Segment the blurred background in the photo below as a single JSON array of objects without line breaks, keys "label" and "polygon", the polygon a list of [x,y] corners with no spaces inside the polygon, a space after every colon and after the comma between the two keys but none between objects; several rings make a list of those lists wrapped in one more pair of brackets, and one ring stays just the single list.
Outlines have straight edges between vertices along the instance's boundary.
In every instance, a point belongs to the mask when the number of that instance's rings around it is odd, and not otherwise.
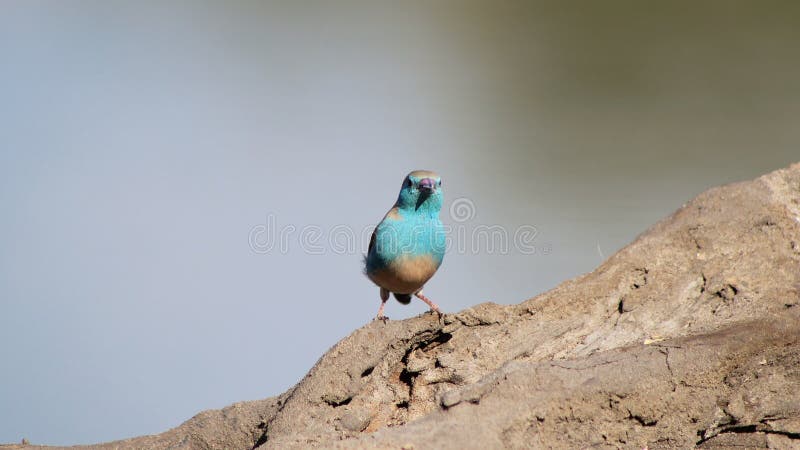
[{"label": "blurred background", "polygon": [[[361,274],[362,238],[393,204],[405,173],[418,168],[440,171],[446,198],[443,221],[469,236],[479,226],[535,229],[532,251],[454,245],[425,291],[449,313],[482,302],[517,303],[592,269],[652,224],[710,186],[752,178],[800,159],[800,3],[792,1],[720,1],[332,2],[58,1],[4,0],[0,10],[0,441],[63,445],[98,442],[165,431],[205,409],[276,395],[290,387],[339,339],[373,319],[379,304],[378,290]],[[354,230],[358,246],[343,252],[330,242],[335,230]],[[393,320],[425,312],[421,301],[406,308],[392,301],[386,311]],[[467,214],[453,218],[450,208],[457,198]],[[319,241],[299,232],[318,230]]]}]

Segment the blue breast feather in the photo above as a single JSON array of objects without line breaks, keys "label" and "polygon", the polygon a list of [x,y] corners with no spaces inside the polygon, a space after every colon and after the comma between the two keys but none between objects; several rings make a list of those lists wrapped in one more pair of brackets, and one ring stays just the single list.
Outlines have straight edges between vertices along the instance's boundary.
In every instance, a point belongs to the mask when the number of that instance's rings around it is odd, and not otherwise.
[{"label": "blue breast feather", "polygon": [[375,231],[374,242],[367,256],[366,271],[368,273],[387,268],[392,262],[402,258],[431,257],[438,267],[441,263],[444,256],[446,244],[446,237],[444,227],[437,214],[419,214],[419,212],[398,210],[397,217],[387,217],[380,223]]}]

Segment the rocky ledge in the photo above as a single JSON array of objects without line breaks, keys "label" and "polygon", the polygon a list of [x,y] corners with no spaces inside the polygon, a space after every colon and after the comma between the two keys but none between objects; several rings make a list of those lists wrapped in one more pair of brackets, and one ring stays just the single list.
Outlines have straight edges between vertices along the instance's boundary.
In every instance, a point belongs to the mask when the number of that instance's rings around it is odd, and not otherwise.
[{"label": "rocky ledge", "polygon": [[753,180],[710,189],[655,225],[592,272],[520,304],[507,306],[485,303],[442,318],[429,314],[402,321],[375,321],[352,333],[329,350],[297,385],[280,396],[201,413],[180,426],[161,434],[90,446],[94,449],[173,448],[231,449],[342,448],[668,448],[800,448],[800,163]]}]

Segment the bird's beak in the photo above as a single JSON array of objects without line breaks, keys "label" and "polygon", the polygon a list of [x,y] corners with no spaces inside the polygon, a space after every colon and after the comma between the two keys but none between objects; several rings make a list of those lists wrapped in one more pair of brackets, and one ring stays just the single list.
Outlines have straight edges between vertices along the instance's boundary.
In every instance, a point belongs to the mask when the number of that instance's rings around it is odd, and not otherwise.
[{"label": "bird's beak", "polygon": [[423,192],[425,192],[429,194],[435,189],[436,184],[434,180],[430,178],[425,178],[419,181],[419,189]]}]

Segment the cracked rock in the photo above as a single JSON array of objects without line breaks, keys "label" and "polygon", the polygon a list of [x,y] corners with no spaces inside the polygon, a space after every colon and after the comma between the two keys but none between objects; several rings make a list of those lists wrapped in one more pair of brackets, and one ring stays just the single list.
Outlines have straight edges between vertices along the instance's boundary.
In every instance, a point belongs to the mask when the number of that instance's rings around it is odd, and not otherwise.
[{"label": "cracked rock", "polygon": [[403,321],[372,321],[332,347],[297,385],[278,397],[233,405],[222,410],[203,412],[181,425],[164,433],[91,446],[96,449],[187,449],[426,448],[449,449],[476,448],[798,448],[800,432],[800,307],[796,307],[800,290],[800,163],[753,180],[710,189],[657,223],[594,270],[517,305],[480,304],[440,319],[429,313]]}]

